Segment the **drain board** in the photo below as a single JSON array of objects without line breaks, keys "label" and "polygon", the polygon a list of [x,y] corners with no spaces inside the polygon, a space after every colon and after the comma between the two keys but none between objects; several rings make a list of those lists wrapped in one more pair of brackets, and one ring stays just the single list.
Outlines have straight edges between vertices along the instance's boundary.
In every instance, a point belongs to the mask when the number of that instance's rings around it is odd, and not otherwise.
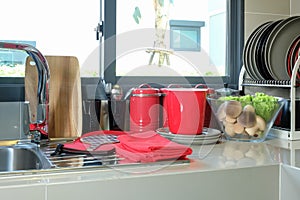
[{"label": "drain board", "polygon": [[53,144],[52,145],[44,147],[43,146],[43,151],[46,156],[55,167],[53,168],[79,168],[93,166],[101,166],[114,165],[118,163],[121,159],[116,156],[118,155],[115,154],[101,155],[79,154],[73,154],[63,153],[53,156],[53,152],[55,152],[56,148]]},{"label": "drain board", "polygon": [[52,157],[53,152],[55,152],[57,145],[62,142],[61,141],[56,143],[55,142],[44,146],[42,150],[46,156],[50,161],[54,167],[52,168],[59,169],[70,169],[79,168],[96,167],[103,166],[101,167],[110,166],[141,166],[152,165],[150,166],[157,165],[176,165],[189,164],[191,160],[187,159],[180,160],[174,161],[173,159],[170,163],[170,161],[159,161],[151,163],[137,163],[123,164],[125,163],[120,164],[119,162],[125,159],[123,158],[118,157],[115,153],[107,155],[85,154],[71,154],[63,153],[53,156]]}]

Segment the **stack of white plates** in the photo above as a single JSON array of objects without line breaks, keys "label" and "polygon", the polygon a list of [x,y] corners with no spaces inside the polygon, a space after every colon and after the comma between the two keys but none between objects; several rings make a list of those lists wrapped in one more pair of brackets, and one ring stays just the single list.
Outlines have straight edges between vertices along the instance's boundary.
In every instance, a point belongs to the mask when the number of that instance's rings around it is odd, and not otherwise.
[{"label": "stack of white plates", "polygon": [[[298,39],[300,35],[300,16],[294,16],[285,19],[267,22],[263,24],[258,27],[251,33],[246,42],[243,53],[243,60],[245,68],[249,76],[254,80],[290,80],[291,74],[291,69],[295,58],[291,58],[294,52],[298,52],[299,46],[295,46]],[[291,52],[290,48],[293,48],[293,52]]]},{"label": "stack of white plates", "polygon": [[158,128],[156,132],[162,136],[168,139],[178,143],[185,144],[191,144],[195,145],[204,144],[213,144],[217,143],[220,139],[222,135],[221,131],[220,131],[216,129],[208,128],[204,128],[202,134],[196,134],[198,135],[192,134],[175,134],[170,132],[168,128]]}]

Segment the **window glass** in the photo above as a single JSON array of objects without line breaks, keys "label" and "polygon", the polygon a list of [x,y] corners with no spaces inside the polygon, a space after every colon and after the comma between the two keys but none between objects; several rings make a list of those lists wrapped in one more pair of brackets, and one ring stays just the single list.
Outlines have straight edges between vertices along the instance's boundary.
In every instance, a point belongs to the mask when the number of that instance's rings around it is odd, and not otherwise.
[{"label": "window glass", "polygon": [[[226,43],[226,0],[201,0],[201,6],[194,6],[199,4],[199,0],[155,0],[151,1],[135,0],[120,0],[115,2],[117,3],[116,44],[116,76],[215,76],[222,76],[226,75],[225,67]],[[198,33],[194,28],[189,27],[181,30],[175,29],[174,34],[176,40],[171,40],[170,33],[170,20],[186,21],[187,23],[194,22],[203,22],[204,26],[195,28],[200,32]],[[196,47],[200,44],[200,49]]]},{"label": "window glass", "polygon": [[[96,35],[94,29],[97,25],[100,13],[99,4],[99,0],[78,1],[70,0],[10,0],[1,2],[2,8],[0,14],[1,24],[0,40],[13,41],[18,41],[26,43],[33,42],[37,49],[41,51],[43,55],[52,55],[73,56],[77,57],[81,66],[81,76],[99,76],[99,56],[96,57],[96,62],[86,62],[91,55],[97,50],[99,43],[96,39]],[[0,76],[24,76],[24,57],[8,52],[0,51]],[[8,60],[13,58],[17,59],[16,61]]]}]

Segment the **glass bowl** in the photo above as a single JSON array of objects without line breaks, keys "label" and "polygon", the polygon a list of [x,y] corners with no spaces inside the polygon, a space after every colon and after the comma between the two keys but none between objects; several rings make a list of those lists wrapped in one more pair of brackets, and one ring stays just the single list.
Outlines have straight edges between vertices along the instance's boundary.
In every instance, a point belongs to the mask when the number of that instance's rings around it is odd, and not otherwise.
[{"label": "glass bowl", "polygon": [[242,96],[213,97],[207,97],[207,100],[214,114],[217,121],[225,135],[226,139],[230,140],[250,142],[261,142],[265,140],[279,113],[286,101],[284,98],[275,97],[266,95],[262,93],[257,93],[252,96],[248,95]]}]

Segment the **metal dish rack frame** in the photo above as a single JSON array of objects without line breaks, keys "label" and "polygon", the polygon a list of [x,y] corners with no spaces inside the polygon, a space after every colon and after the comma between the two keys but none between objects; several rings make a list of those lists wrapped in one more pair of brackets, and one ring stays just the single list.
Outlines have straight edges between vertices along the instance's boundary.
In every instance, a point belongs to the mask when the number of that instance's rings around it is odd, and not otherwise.
[{"label": "metal dish rack frame", "polygon": [[296,90],[300,85],[299,79],[297,83],[297,76],[298,70],[300,66],[300,56],[299,54],[298,58],[295,63],[292,72],[291,79],[289,80],[248,80],[244,81],[244,76],[246,71],[244,65],[242,68],[240,72],[239,83],[239,88],[241,91],[243,86],[247,86],[268,87],[274,87],[289,88],[290,90],[290,114],[291,112],[290,121],[290,129],[282,129],[274,127],[273,126],[271,130],[271,134],[272,136],[280,138],[290,140],[300,140],[300,131],[296,129],[296,119],[295,121],[296,115]]}]

